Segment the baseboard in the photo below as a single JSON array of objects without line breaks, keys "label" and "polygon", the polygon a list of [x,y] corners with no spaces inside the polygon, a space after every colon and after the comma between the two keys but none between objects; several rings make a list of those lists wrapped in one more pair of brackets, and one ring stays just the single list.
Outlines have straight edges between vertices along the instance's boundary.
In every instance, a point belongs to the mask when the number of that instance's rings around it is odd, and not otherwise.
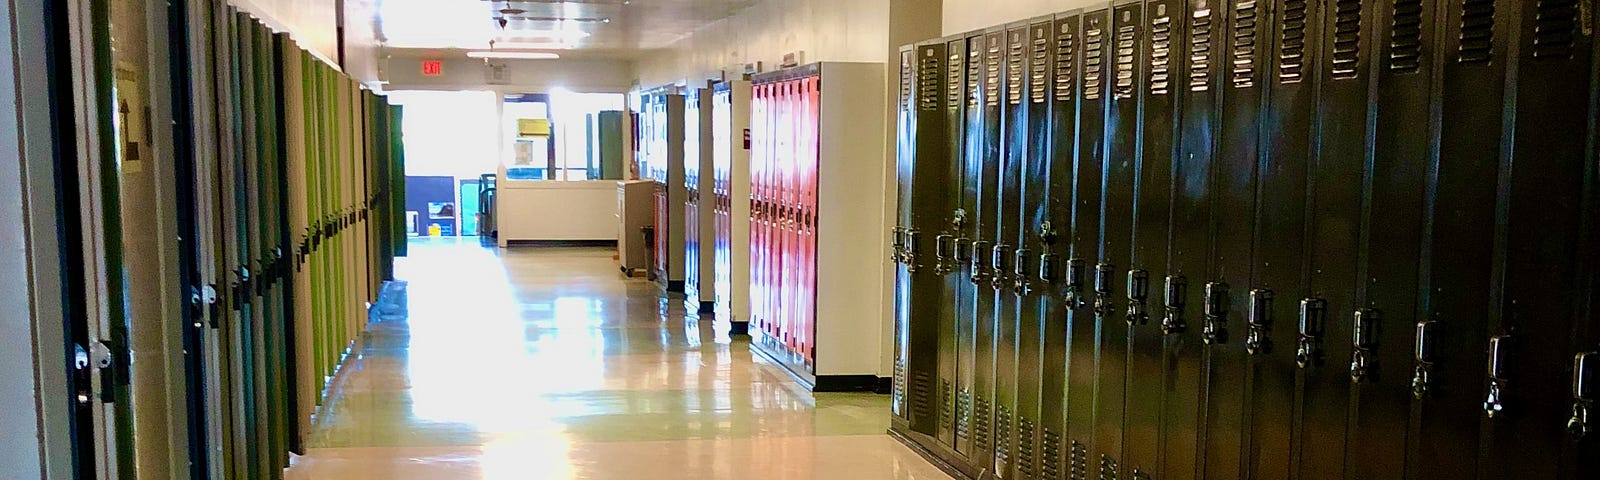
[{"label": "baseboard", "polygon": [[507,247],[609,247],[614,248],[618,245],[616,240],[512,240],[508,239],[506,242]]},{"label": "baseboard", "polygon": [[865,392],[884,393],[888,392],[879,392],[880,378],[874,375],[817,375],[812,392]]},{"label": "baseboard", "polygon": [[699,305],[697,313],[705,314],[709,314],[714,313],[715,309],[716,301],[711,301],[701,300]]}]

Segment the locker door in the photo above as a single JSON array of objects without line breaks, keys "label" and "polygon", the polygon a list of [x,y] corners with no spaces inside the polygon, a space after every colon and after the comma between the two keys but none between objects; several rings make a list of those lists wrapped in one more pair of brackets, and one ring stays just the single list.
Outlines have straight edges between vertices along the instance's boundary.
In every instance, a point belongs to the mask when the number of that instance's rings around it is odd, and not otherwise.
[{"label": "locker door", "polygon": [[1405,470],[1405,436],[1411,403],[1412,349],[1417,313],[1420,248],[1425,223],[1424,210],[1427,163],[1434,153],[1432,138],[1432,44],[1435,2],[1428,0],[1385,2],[1376,10],[1376,60],[1372,65],[1378,86],[1374,106],[1376,113],[1372,159],[1365,170],[1370,181],[1363,217],[1366,256],[1360,284],[1366,289],[1360,318],[1355,318],[1350,343],[1354,351],[1349,359],[1339,359],[1349,364],[1352,403],[1346,463],[1347,475],[1356,478],[1372,478]]},{"label": "locker door", "polygon": [[1052,141],[1052,128],[1049,96],[1053,56],[1053,18],[1029,24],[1024,39],[1022,78],[1025,87],[1019,87],[1026,117],[1022,125],[1024,141],[1028,148],[1022,152],[1016,170],[1021,172],[1019,201],[1017,246],[1014,257],[1012,290],[1018,301],[1017,368],[1018,384],[1015,461],[1018,478],[1031,479],[1040,477],[1041,432],[1044,334],[1041,284],[1035,280],[1038,274],[1039,256],[1045,247],[1041,238],[1056,235],[1052,227],[1045,229],[1049,205],[1049,171]]},{"label": "locker door", "polygon": [[185,405],[190,414],[187,419],[188,473],[190,478],[203,478],[214,474],[210,431],[218,422],[210,393],[217,385],[208,381],[214,345],[208,345],[206,338],[209,313],[206,307],[209,287],[207,262],[213,253],[210,216],[214,206],[209,200],[214,198],[215,178],[210,166],[216,153],[212,117],[216,108],[209,79],[213,65],[210,57],[209,2],[192,0],[171,4],[169,20],[178,23],[168,28],[178,36],[171,39],[170,50],[174,98],[172,116],[174,123],[173,153],[177,186],[174,190],[178,214],[177,227],[179,258],[178,272],[181,288],[185,386]]},{"label": "locker door", "polygon": [[977,136],[968,138],[976,143],[976,182],[979,188],[975,212],[976,221],[972,257],[976,301],[975,312],[978,365],[976,375],[973,415],[974,463],[981,468],[989,469],[995,466],[1001,442],[995,427],[996,413],[995,408],[1001,386],[997,379],[1000,369],[996,312],[997,308],[997,293],[992,286],[996,271],[993,261],[997,240],[1000,191],[1001,93],[1004,41],[1004,31],[990,28],[982,37],[983,79],[980,89],[983,104]]},{"label": "locker door", "polygon": [[998,198],[993,211],[997,230],[992,262],[994,271],[992,285],[996,300],[995,315],[997,352],[994,432],[996,444],[995,475],[1010,479],[1016,472],[1019,422],[1021,414],[1018,410],[1020,393],[1018,372],[1020,331],[1019,302],[1015,290],[1015,259],[1021,232],[1022,184],[1023,165],[1029,151],[1027,134],[1028,106],[1024,99],[1026,95],[1026,57],[1029,35],[1026,24],[1008,25],[1004,35],[1001,106]]},{"label": "locker door", "polygon": [[1097,354],[1094,422],[1096,434],[1094,460],[1102,477],[1116,478],[1120,476],[1122,459],[1128,337],[1129,330],[1122,302],[1116,284],[1125,282],[1126,262],[1132,256],[1132,245],[1135,169],[1139,153],[1139,94],[1145,84],[1141,33],[1147,31],[1142,2],[1130,1],[1114,5],[1112,14],[1110,98],[1106,126],[1107,153],[1104,160],[1099,256],[1095,276],[1096,288]]},{"label": "locker door", "polygon": [[1039,296],[1039,320],[1042,324],[1041,397],[1039,464],[1039,479],[1044,480],[1065,480],[1069,470],[1065,462],[1071,337],[1069,308],[1078,293],[1070,289],[1066,278],[1072,243],[1074,169],[1076,146],[1080,46],[1079,17],[1076,11],[1055,17],[1047,32],[1048,79],[1043,86],[1049,111],[1042,126],[1048,138],[1036,144],[1049,146],[1038,165],[1046,182],[1044,195],[1033,220],[1038,236],[1037,292]]},{"label": "locker door", "polygon": [[[1132,246],[1125,296],[1128,302],[1125,319],[1130,330],[1128,342],[1126,436],[1124,446],[1125,468],[1135,478],[1149,478],[1160,474],[1159,457],[1162,400],[1165,389],[1163,382],[1162,335],[1159,321],[1163,316],[1164,299],[1160,280],[1167,269],[1172,168],[1175,157],[1175,98],[1182,88],[1173,86],[1174,72],[1182,72],[1185,42],[1177,42],[1178,51],[1174,52],[1174,40],[1183,40],[1184,6],[1179,0],[1150,0],[1145,3],[1147,33],[1141,36],[1139,62],[1144,70],[1146,83],[1136,94],[1142,97],[1143,113],[1139,159],[1136,168]],[[1158,319],[1156,325],[1149,322],[1152,314]],[[1152,275],[1156,280],[1154,289],[1151,283]]]},{"label": "locker door", "polygon": [[940,370],[939,346],[941,342],[942,312],[947,310],[938,256],[937,235],[948,223],[950,204],[944,190],[955,178],[948,175],[950,157],[947,148],[943,83],[946,53],[944,41],[934,41],[916,46],[914,102],[916,131],[911,185],[909,230],[906,234],[907,253],[905,261],[911,282],[909,365],[912,397],[913,429],[931,436],[937,435],[939,406],[936,383]]},{"label": "locker door", "polygon": [[1582,26],[1579,1],[1521,2],[1503,13],[1516,16],[1508,65],[1514,82],[1509,87],[1509,155],[1501,158],[1495,257],[1498,264],[1490,299],[1498,317],[1490,317],[1487,374],[1479,478],[1575,478],[1573,465],[1560,461],[1568,445],[1563,429],[1572,416],[1571,371],[1575,351],[1590,350],[1593,345],[1576,345],[1573,326],[1582,293],[1575,281],[1580,250],[1578,240],[1585,174],[1592,167],[1586,138],[1574,132],[1591,118],[1592,61],[1590,32]]},{"label": "locker door", "polygon": [[[1580,243],[1580,264],[1579,296],[1583,299],[1573,331],[1573,358],[1570,395],[1571,413],[1567,426],[1569,437],[1562,450],[1563,478],[1587,478],[1600,475],[1600,444],[1593,435],[1597,420],[1592,414],[1595,407],[1595,401],[1600,398],[1600,362],[1600,294],[1596,294],[1600,286],[1600,257],[1595,256],[1600,250],[1600,237],[1595,233],[1600,224],[1600,212],[1595,201],[1600,200],[1600,173],[1594,166],[1600,165],[1595,156],[1600,145],[1600,126],[1593,112],[1600,108],[1600,82],[1592,82],[1590,86],[1589,148],[1588,155],[1590,165],[1585,171],[1583,199],[1583,214]],[[1589,55],[1594,65],[1600,66],[1600,51],[1591,44]],[[1591,30],[1595,25],[1587,25]]]},{"label": "locker door", "polygon": [[900,52],[900,79],[897,107],[896,166],[896,216],[891,235],[895,268],[894,307],[894,348],[893,383],[891,407],[894,414],[901,421],[910,421],[908,380],[908,351],[910,347],[911,295],[913,287],[908,264],[908,239],[910,230],[914,172],[913,163],[917,154],[916,129],[917,105],[912,101],[916,94],[913,90],[914,79],[917,75],[917,49],[913,46],[902,46]]},{"label": "locker door", "polygon": [[1255,284],[1251,265],[1259,246],[1252,242],[1255,221],[1261,105],[1267,82],[1261,55],[1271,38],[1267,10],[1251,0],[1234,0],[1214,5],[1213,63],[1217,115],[1214,119],[1216,160],[1213,173],[1214,258],[1210,277],[1222,287],[1204,295],[1206,323],[1216,334],[1208,352],[1211,369],[1207,372],[1204,460],[1207,478],[1253,478],[1250,466],[1254,423],[1251,406],[1258,398],[1256,377],[1250,363],[1250,341],[1263,331],[1249,323],[1250,289]]},{"label": "locker door", "polygon": [[1369,138],[1370,82],[1375,77],[1370,62],[1376,3],[1348,0],[1330,3],[1319,19],[1324,30],[1318,39],[1327,55],[1315,64],[1319,85],[1316,123],[1318,142],[1310,177],[1308,210],[1312,223],[1309,228],[1310,294],[1313,309],[1320,309],[1322,318],[1303,322],[1301,350],[1296,359],[1303,359],[1298,379],[1300,432],[1307,439],[1299,454],[1298,471],[1303,478],[1343,478],[1345,472],[1346,429],[1350,400],[1350,372],[1346,367],[1353,351],[1350,342],[1356,321],[1366,322],[1370,312],[1361,309],[1365,286],[1359,266],[1367,253],[1360,248],[1362,211],[1366,201],[1364,167],[1370,163]]},{"label": "locker door", "polygon": [[1103,288],[1110,279],[1100,279],[1092,269],[1099,261],[1105,144],[1105,126],[1109,94],[1110,10],[1098,10],[1082,14],[1082,53],[1079,67],[1082,74],[1081,87],[1076,94],[1079,103],[1074,171],[1071,253],[1066,275],[1070,319],[1067,400],[1067,436],[1069,440],[1069,471],[1073,480],[1091,479],[1091,465],[1098,467],[1098,461],[1091,461],[1090,452],[1095,446],[1095,397],[1099,318],[1105,293]]},{"label": "locker door", "polygon": [[939,412],[938,438],[945,446],[953,449],[960,443],[957,439],[957,419],[960,414],[958,391],[963,387],[960,365],[968,347],[964,333],[970,329],[960,314],[966,301],[961,294],[966,283],[959,240],[964,235],[966,202],[964,197],[965,169],[963,152],[965,124],[964,101],[966,42],[963,37],[943,40],[945,47],[941,85],[943,129],[939,133],[944,144],[942,171],[946,181],[935,194],[944,197],[943,223],[938,226],[939,235],[935,242],[936,270],[940,283],[938,348]]},{"label": "locker door", "polygon": [[[1315,83],[1307,65],[1317,65],[1321,44],[1315,40],[1321,30],[1316,2],[1301,0],[1275,0],[1270,32],[1273,39],[1271,49],[1259,49],[1271,56],[1259,63],[1271,83],[1263,108],[1257,193],[1258,197],[1253,243],[1263,246],[1252,255],[1254,286],[1250,294],[1249,322],[1257,335],[1246,339],[1246,348],[1252,352],[1252,373],[1261,393],[1251,405],[1252,427],[1251,477],[1267,479],[1288,478],[1306,439],[1296,428],[1298,418],[1295,354],[1300,337],[1297,320],[1302,314],[1301,304],[1315,308],[1315,302],[1300,302],[1306,295],[1306,187],[1313,145],[1312,119],[1315,108]],[[1306,308],[1304,313],[1320,315],[1320,311]]]},{"label": "locker door", "polygon": [[701,223],[699,179],[701,174],[699,153],[701,125],[701,89],[691,88],[686,89],[685,98],[684,133],[682,159],[684,175],[679,179],[683,184],[685,194],[683,198],[684,218],[685,307],[693,309],[698,312],[703,304],[701,290]]},{"label": "locker door", "polygon": [[961,40],[964,63],[961,123],[961,209],[956,217],[962,220],[956,227],[958,231],[954,252],[957,269],[957,292],[956,319],[958,327],[957,367],[958,381],[956,429],[956,450],[971,459],[973,465],[988,465],[983,459],[989,448],[979,441],[974,407],[977,398],[986,397],[987,377],[982,371],[989,368],[990,361],[980,356],[988,350],[981,347],[978,333],[982,317],[976,307],[981,301],[977,287],[982,273],[980,252],[974,242],[980,237],[976,228],[982,184],[983,115],[985,111],[982,95],[985,37],[980,34],[971,34]]}]

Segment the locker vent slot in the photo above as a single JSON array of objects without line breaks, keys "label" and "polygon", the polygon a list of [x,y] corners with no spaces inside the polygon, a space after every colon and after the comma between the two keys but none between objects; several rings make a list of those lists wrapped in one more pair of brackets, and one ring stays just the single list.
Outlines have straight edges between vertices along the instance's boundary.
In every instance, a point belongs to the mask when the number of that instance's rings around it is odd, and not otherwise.
[{"label": "locker vent slot", "polygon": [[893,399],[897,407],[900,416],[906,417],[906,396],[907,392],[906,365],[903,353],[898,353],[894,366],[893,377]]},{"label": "locker vent slot", "polygon": [[1070,472],[1071,480],[1088,480],[1088,450],[1086,445],[1075,440],[1071,441],[1070,454]]},{"label": "locker vent slot", "polygon": [[1025,51],[1024,43],[1020,34],[1013,33],[1008,46],[1007,57],[1006,80],[1007,101],[1011,105],[1019,105],[1022,101],[1023,95]]},{"label": "locker vent slot", "polygon": [[962,85],[962,75],[961,50],[952,48],[948,57],[947,100],[947,107],[952,110],[958,109],[961,103]]},{"label": "locker vent slot", "polygon": [[1032,53],[1029,66],[1030,74],[1030,81],[1029,85],[1030,99],[1032,103],[1043,103],[1046,99],[1049,67],[1048,48],[1049,39],[1045,36],[1046,30],[1037,30],[1032,43]]},{"label": "locker vent slot", "polygon": [[912,378],[912,403],[911,418],[917,419],[928,418],[933,414],[933,379],[931,375],[925,372],[915,372]]},{"label": "locker vent slot", "polygon": [[1465,0],[1462,5],[1459,36],[1458,63],[1489,63],[1491,59],[1494,37],[1495,0]]},{"label": "locker vent slot", "polygon": [[941,379],[940,398],[940,431],[947,432],[954,430],[955,404],[953,386],[948,380]]},{"label": "locker vent slot", "polygon": [[984,89],[985,105],[992,107],[999,105],[999,99],[1001,59],[1001,46],[998,39],[990,39],[984,60],[985,78]]},{"label": "locker vent slot", "polygon": [[1064,24],[1056,39],[1054,94],[1057,101],[1071,101],[1073,93],[1075,52],[1074,38],[1071,32]]},{"label": "locker vent slot", "polygon": [[1389,67],[1391,71],[1406,73],[1416,72],[1420,67],[1420,57],[1422,45],[1421,32],[1423,10],[1420,0],[1394,0],[1390,40]]},{"label": "locker vent slot", "polygon": [[1281,49],[1279,61],[1279,81],[1284,84],[1300,82],[1303,76],[1303,66],[1305,51],[1305,30],[1307,19],[1307,0],[1285,0],[1280,22],[1280,37]]},{"label": "locker vent slot", "polygon": [[1042,455],[1040,473],[1041,480],[1064,480],[1060,466],[1062,449],[1062,438],[1060,434],[1044,427],[1042,437]]},{"label": "locker vent slot", "polygon": [[1238,2],[1235,6],[1233,29],[1233,38],[1232,83],[1237,88],[1246,88],[1254,86],[1254,79],[1256,71],[1256,0],[1246,0]]},{"label": "locker vent slot", "polygon": [[956,400],[958,415],[956,418],[956,434],[958,438],[965,439],[969,438],[972,432],[970,427],[973,410],[971,390],[963,389],[958,395]]},{"label": "locker vent slot", "polygon": [[1572,56],[1578,25],[1578,0],[1538,0],[1536,14],[1533,53],[1535,58],[1568,58]]},{"label": "locker vent slot", "polygon": [[1119,476],[1118,469],[1119,469],[1118,462],[1113,458],[1106,454],[1102,454],[1100,459],[1099,480],[1117,480]]},{"label": "locker vent slot", "polygon": [[1134,74],[1137,44],[1137,31],[1134,25],[1122,25],[1117,28],[1116,47],[1115,98],[1131,98],[1134,92]]},{"label": "locker vent slot", "polygon": [[940,77],[942,73],[938,63],[939,59],[933,50],[926,50],[921,53],[916,71],[917,83],[917,95],[920,109],[933,110],[939,108]]},{"label": "locker vent slot", "polygon": [[1361,0],[1337,0],[1334,5],[1335,22],[1333,40],[1334,44],[1331,57],[1332,67],[1332,78],[1337,79],[1346,79],[1358,77],[1362,9]]},{"label": "locker vent slot", "polygon": [[979,48],[974,47],[969,48],[968,57],[966,84],[968,92],[968,107],[978,107],[980,100],[980,93],[979,89],[982,76],[982,56]]},{"label": "locker vent slot", "polygon": [[1034,448],[1035,422],[1025,417],[1019,417],[1018,423],[1017,466],[1018,478],[1030,480],[1036,478]]},{"label": "locker vent slot", "polygon": [[990,406],[988,400],[982,396],[978,396],[975,400],[972,416],[973,418],[973,438],[974,442],[981,446],[990,445],[990,427],[991,417]]},{"label": "locker vent slot", "polygon": [[909,58],[911,54],[908,52],[902,55],[900,78],[900,105],[908,107],[911,94],[911,82],[913,75],[913,61]]},{"label": "locker vent slot", "polygon": [[996,416],[994,433],[995,437],[995,459],[996,471],[1005,471],[1004,466],[1010,464],[1012,451],[1012,439],[1011,430],[1012,418],[1010,410],[1003,405],[996,408]]},{"label": "locker vent slot", "polygon": [[1208,8],[1194,11],[1192,21],[1190,59],[1190,72],[1189,87],[1191,91],[1206,91],[1209,87],[1209,82],[1211,55],[1211,12]]},{"label": "locker vent slot", "polygon": [[1149,89],[1152,94],[1159,95],[1164,95],[1170,92],[1171,22],[1171,15],[1158,15],[1151,18],[1151,37]]},{"label": "locker vent slot", "polygon": [[1085,31],[1084,99],[1097,100],[1101,98],[1103,85],[1103,30],[1096,24],[1090,24]]}]

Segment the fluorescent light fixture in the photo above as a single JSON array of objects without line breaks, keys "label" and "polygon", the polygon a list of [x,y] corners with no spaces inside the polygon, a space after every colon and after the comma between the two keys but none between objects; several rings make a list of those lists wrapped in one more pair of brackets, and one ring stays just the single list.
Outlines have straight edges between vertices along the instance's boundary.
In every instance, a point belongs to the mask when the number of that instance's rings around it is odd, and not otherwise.
[{"label": "fluorescent light fixture", "polygon": [[471,58],[506,59],[556,59],[560,58],[558,54],[550,52],[525,52],[503,51],[469,51],[466,55]]},{"label": "fluorescent light fixture", "polygon": [[[519,38],[556,39],[573,40],[577,40],[589,37],[593,34],[582,30],[572,29],[567,29],[563,30],[507,30],[503,36]],[[514,43],[512,40],[505,43]]]}]

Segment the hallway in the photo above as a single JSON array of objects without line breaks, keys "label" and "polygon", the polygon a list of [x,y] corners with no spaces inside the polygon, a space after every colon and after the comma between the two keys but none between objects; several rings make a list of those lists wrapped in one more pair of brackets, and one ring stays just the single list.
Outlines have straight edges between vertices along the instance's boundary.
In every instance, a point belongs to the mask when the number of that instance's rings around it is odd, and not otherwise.
[{"label": "hallway", "polygon": [[297,458],[287,477],[294,480],[515,479],[944,479],[948,477],[888,436],[888,396],[864,394],[810,394],[799,389],[782,370],[756,357],[743,337],[729,339],[725,326],[686,315],[680,301],[663,301],[654,283],[620,278],[609,249],[563,248],[493,250],[464,239],[412,241],[410,256],[397,260],[397,277],[408,283],[404,314],[389,315],[374,323],[331,387],[324,417],[315,419],[307,456]]}]

